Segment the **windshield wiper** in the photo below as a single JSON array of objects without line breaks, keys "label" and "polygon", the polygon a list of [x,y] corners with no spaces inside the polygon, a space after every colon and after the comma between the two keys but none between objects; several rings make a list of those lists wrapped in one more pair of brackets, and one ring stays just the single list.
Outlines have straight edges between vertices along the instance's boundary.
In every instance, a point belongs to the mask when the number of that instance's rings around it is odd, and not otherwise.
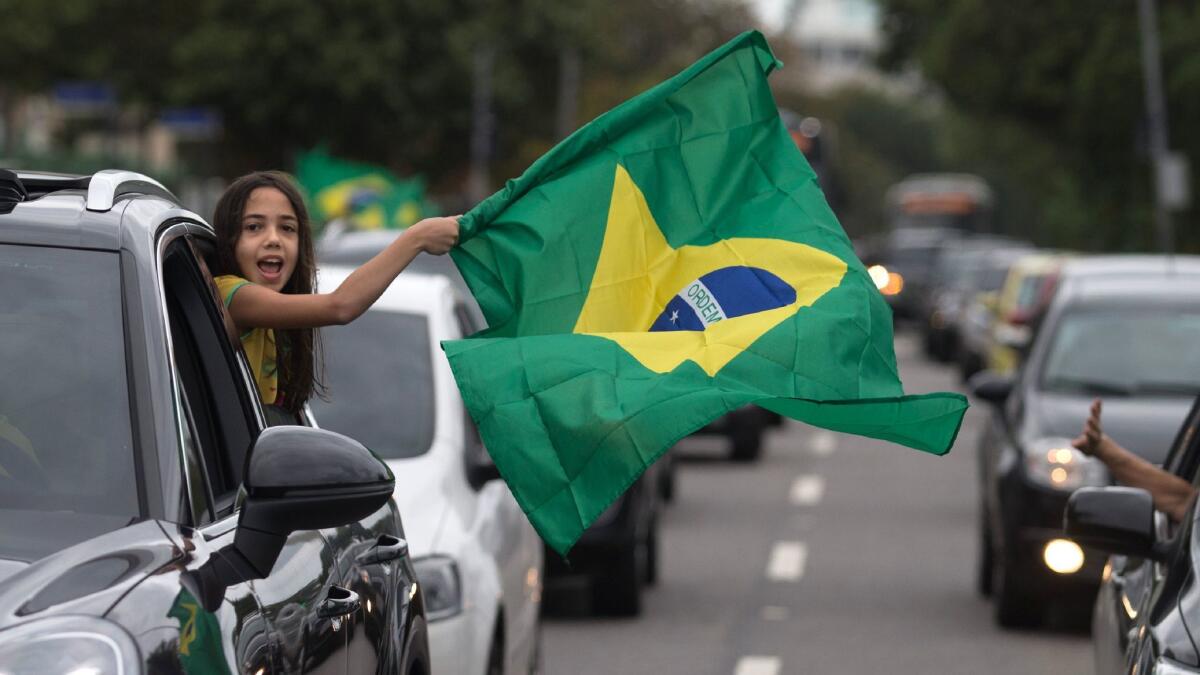
[{"label": "windshield wiper", "polygon": [[1122,384],[1117,382],[1108,382],[1065,376],[1049,378],[1046,382],[1046,388],[1063,388],[1085,392],[1090,394],[1120,396],[1131,396],[1137,392],[1137,387]]}]

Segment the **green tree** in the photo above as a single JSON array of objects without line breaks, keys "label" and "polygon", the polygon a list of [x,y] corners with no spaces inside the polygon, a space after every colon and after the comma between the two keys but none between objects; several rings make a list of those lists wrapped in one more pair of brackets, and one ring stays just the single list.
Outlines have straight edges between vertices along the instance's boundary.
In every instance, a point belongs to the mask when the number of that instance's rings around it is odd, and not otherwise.
[{"label": "green tree", "polygon": [[[887,40],[883,63],[897,68],[914,64],[943,91],[950,105],[970,122],[946,131],[959,142],[952,152],[961,163],[966,149],[1000,154],[977,156],[974,162],[986,166],[1007,155],[1003,169],[1012,184],[1028,192],[1036,222],[1030,228],[1040,239],[1090,249],[1151,249],[1151,170],[1145,149],[1140,51],[1135,5],[1127,2],[1079,3],[1068,0],[1017,0],[1000,4],[981,0],[882,0]],[[1200,29],[1200,5],[1160,1],[1163,61],[1173,144],[1195,161],[1200,158],[1200,134],[1186,121],[1200,112],[1200,53],[1194,49],[1194,37]],[[1181,242],[1189,249],[1200,249],[1200,241],[1187,225],[1197,221],[1196,208],[1176,219]]]}]

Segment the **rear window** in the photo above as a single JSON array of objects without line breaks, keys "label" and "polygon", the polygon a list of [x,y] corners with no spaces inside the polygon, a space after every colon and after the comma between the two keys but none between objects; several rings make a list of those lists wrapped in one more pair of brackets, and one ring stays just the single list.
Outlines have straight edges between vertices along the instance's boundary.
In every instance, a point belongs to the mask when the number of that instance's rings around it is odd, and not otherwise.
[{"label": "rear window", "polygon": [[385,459],[409,458],[425,453],[431,445],[434,431],[434,398],[431,345],[427,319],[422,315],[371,309],[349,325],[322,329],[328,401],[315,399],[310,402],[319,426],[354,438]]},{"label": "rear window", "polygon": [[123,329],[119,256],[115,253],[0,244],[0,386],[0,506],[1,510],[58,512],[135,517],[139,515]]}]

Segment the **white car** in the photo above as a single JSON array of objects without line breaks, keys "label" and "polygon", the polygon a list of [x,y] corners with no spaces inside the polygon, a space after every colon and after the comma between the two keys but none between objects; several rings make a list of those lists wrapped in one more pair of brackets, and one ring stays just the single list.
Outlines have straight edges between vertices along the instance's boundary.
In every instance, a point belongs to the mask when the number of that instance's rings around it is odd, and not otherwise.
[{"label": "white car", "polygon": [[[408,546],[426,602],[433,672],[469,675],[517,675],[540,671],[540,607],[543,567],[543,545],[489,458],[465,409],[439,342],[475,332],[474,317],[448,278],[407,272],[396,280],[370,310],[349,325],[321,329],[328,401],[314,400],[311,406],[316,420],[323,428],[351,433],[388,463],[396,477],[395,500],[403,515]],[[319,290],[330,292],[346,278],[353,268],[322,266],[319,275]]]}]

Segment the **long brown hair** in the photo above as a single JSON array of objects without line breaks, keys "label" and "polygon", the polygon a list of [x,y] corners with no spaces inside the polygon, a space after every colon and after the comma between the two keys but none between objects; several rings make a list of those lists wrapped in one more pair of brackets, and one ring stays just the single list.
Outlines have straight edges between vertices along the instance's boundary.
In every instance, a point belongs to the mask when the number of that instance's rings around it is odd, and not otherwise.
[{"label": "long brown hair", "polygon": [[[298,221],[298,256],[295,269],[280,292],[294,294],[312,294],[316,287],[316,264],[311,222],[302,197],[290,177],[280,171],[259,171],[238,178],[224,192],[216,205],[213,220],[218,245],[214,274],[243,275],[236,262],[235,249],[242,230],[242,219],[247,201],[255,189],[267,187],[279,190],[289,201]],[[276,330],[280,405],[292,413],[297,413],[312,395],[324,395],[322,345],[318,329]]]}]

